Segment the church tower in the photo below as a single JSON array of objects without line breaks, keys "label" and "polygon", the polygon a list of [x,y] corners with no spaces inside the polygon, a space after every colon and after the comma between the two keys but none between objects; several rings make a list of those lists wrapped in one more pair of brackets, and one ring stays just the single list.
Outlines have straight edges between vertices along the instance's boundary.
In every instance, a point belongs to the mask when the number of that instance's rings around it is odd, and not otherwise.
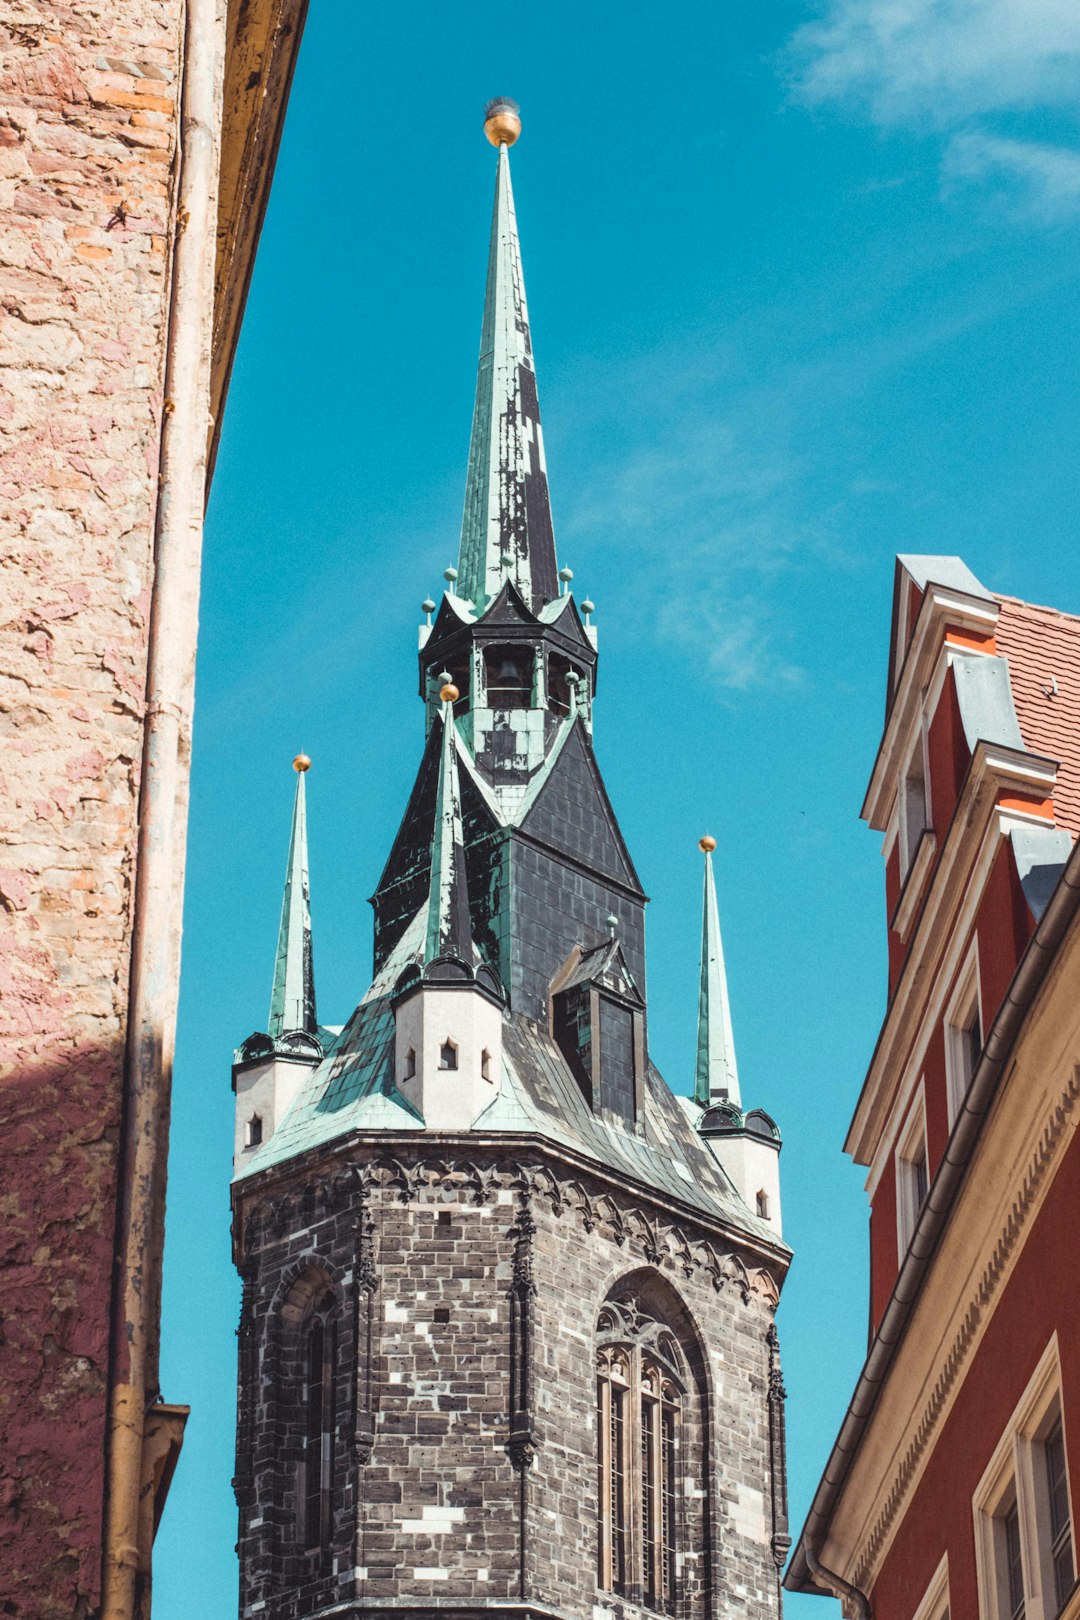
[{"label": "church tower", "polygon": [[778,1129],[762,1110],[742,1111],[707,837],[697,1060],[682,1077],[694,1095],[676,1099],[649,1059],[643,892],[593,753],[598,655],[592,603],[576,599],[557,557],[508,153],[521,127],[513,102],[489,105],[484,128],[498,155],[484,316],[459,557],[440,604],[425,600],[418,661],[426,740],[402,822],[375,890],[374,979],[340,1030],[316,1018],[307,869],[306,757],[301,755],[269,1022],[236,1052],[235,1255],[243,1279],[236,1481],[243,1615],[292,1620],[321,1616],[544,1616],[551,1620],[666,1614],[685,1620],[776,1617],[787,1533],[782,1386],[773,1316],[790,1256],[779,1231]]}]

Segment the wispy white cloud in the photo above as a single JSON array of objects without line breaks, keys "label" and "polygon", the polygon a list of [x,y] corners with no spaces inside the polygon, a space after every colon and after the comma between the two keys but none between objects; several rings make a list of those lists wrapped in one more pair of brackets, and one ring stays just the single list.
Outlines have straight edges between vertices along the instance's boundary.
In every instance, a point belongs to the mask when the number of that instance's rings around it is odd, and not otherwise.
[{"label": "wispy white cloud", "polygon": [[1051,109],[1074,110],[1080,97],[1080,3],[1076,0],[821,0],[821,14],[797,30],[789,45],[788,66],[795,94],[811,106],[834,103],[863,109],[880,128],[902,126],[940,131],[948,136],[941,163],[942,190],[951,196],[972,183],[1004,203],[1013,218],[1044,225],[1062,222],[1077,212],[1076,186],[1080,152],[1069,146],[1055,146],[1012,129],[1009,136],[970,126],[1007,113],[1014,119]]},{"label": "wispy white cloud", "polygon": [[1015,215],[1027,217],[1046,225],[1058,224],[1080,215],[1080,151],[1034,142],[1001,137],[977,130],[959,132],[949,143],[941,170],[945,186],[986,184],[1003,191],[1006,204]]},{"label": "wispy white cloud", "polygon": [[921,121],[947,126],[974,116],[1007,109],[1072,103],[1080,89],[1080,7],[1075,0],[828,0],[819,16],[798,30],[791,41],[790,61],[795,88],[809,102],[819,104],[835,100],[861,103],[881,125]]}]

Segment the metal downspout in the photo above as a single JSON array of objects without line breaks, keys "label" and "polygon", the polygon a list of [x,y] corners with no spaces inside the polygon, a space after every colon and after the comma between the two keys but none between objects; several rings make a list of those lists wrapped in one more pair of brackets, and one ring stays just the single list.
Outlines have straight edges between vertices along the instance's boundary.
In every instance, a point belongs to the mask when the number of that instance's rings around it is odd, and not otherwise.
[{"label": "metal downspout", "polygon": [[206,492],[221,110],[225,36],[225,0],[188,0],[185,11],[177,192],[150,625],[128,1013],[117,1238],[112,1300],[109,1410],[107,1426],[102,1620],[126,1620],[149,1613],[149,1548],[139,1544],[140,1498],[151,1485],[143,1477],[144,1421],[148,1404],[158,1398],[159,1327],[167,1144],[178,991],[181,914],[203,518]]},{"label": "metal downspout", "polygon": [[818,1584],[826,1588],[843,1603],[849,1603],[854,1609],[857,1620],[872,1620],[872,1609],[867,1594],[821,1563],[812,1544],[807,1540],[803,1546],[804,1557],[811,1574]]}]

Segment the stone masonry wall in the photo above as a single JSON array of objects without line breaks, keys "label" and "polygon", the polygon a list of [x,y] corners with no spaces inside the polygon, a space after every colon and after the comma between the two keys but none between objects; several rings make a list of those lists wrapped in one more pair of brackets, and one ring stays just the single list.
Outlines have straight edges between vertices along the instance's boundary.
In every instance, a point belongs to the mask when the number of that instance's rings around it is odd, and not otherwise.
[{"label": "stone masonry wall", "polygon": [[132,888],[165,333],[181,0],[14,1],[0,30],[0,638],[3,747],[0,775],[0,1135],[5,1160],[0,1212],[0,1311],[0,1609],[41,1619],[87,1615],[96,1605],[99,1577],[109,1294]]},{"label": "stone masonry wall", "polygon": [[[733,1616],[777,1620],[778,1590],[772,1547],[767,1338],[776,1298],[775,1280],[688,1223],[666,1222],[626,1193],[556,1176],[538,1160],[524,1168],[481,1148],[468,1159],[419,1160],[399,1141],[400,1158],[357,1154],[326,1169],[313,1165],[265,1199],[256,1186],[237,1189],[245,1304],[241,1326],[237,1490],[240,1507],[241,1613],[296,1620],[325,1605],[362,1600],[364,1613],[499,1610],[500,1602],[538,1603],[576,1620],[592,1620],[597,1602],[596,1326],[602,1304],[622,1284],[654,1302],[683,1345],[692,1374],[684,1417],[680,1506],[683,1522],[678,1620]],[[303,1388],[296,1317],[327,1282],[337,1293],[340,1377],[334,1399],[334,1545],[321,1557],[299,1550],[296,1532]],[[639,1620],[647,1611],[617,1598],[599,1600],[615,1620]],[[512,1313],[522,1287],[528,1295],[527,1333]]]}]

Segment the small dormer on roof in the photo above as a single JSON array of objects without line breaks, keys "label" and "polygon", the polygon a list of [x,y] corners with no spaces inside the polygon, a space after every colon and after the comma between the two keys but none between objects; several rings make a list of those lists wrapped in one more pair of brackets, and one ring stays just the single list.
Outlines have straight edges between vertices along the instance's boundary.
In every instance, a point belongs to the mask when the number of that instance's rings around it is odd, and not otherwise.
[{"label": "small dormer on roof", "polygon": [[575,947],[552,983],[549,1004],[549,1028],[592,1110],[634,1126],[641,1116],[647,1059],[645,1033],[645,1002],[633,978],[615,934],[616,918],[609,918],[609,939]]}]

